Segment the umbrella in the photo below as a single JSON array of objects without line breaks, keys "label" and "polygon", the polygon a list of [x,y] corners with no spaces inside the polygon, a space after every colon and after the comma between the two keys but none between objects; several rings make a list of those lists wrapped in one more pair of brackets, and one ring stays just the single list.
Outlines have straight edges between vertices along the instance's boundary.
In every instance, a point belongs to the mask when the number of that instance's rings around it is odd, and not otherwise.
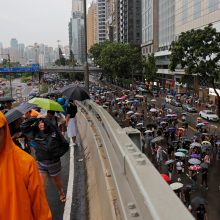
[{"label": "umbrella", "polygon": [[141,122],[139,123],[137,123],[136,126],[143,126],[143,123]]},{"label": "umbrella", "polygon": [[193,153],[189,156],[192,158],[195,158],[200,159],[201,158],[201,154]]},{"label": "umbrella", "polygon": [[170,177],[166,174],[160,174],[162,177],[166,182],[170,182],[171,181]]},{"label": "umbrella", "polygon": [[34,107],[36,106],[36,105],[28,103],[23,103],[25,104],[22,104],[8,111],[5,115],[6,119],[7,119],[8,123],[9,124],[22,117],[25,113],[29,111]]},{"label": "umbrella", "polygon": [[170,186],[172,190],[176,190],[182,188],[183,186],[183,184],[179,182],[175,182],[171,184],[170,185]]},{"label": "umbrella", "polygon": [[146,130],[145,133],[152,133],[154,131],[150,130]]},{"label": "umbrella", "polygon": [[220,141],[219,139],[216,143],[216,145],[220,145]]},{"label": "umbrella", "polygon": [[159,136],[158,136],[151,140],[151,143],[154,143],[159,142],[165,139],[163,138],[165,137]]},{"label": "umbrella", "polygon": [[199,147],[201,147],[201,144],[197,142],[194,142],[190,144],[190,148]]},{"label": "umbrella", "polygon": [[202,123],[205,125],[208,125],[210,123],[206,121]]},{"label": "umbrella", "polygon": [[204,162],[200,164],[201,167],[205,169],[208,169],[208,164]]},{"label": "umbrella", "polygon": [[153,108],[152,109],[151,107],[150,112],[157,112],[157,109]]},{"label": "umbrella", "polygon": [[130,115],[135,113],[133,111],[129,111],[125,114]]},{"label": "umbrella", "polygon": [[10,97],[7,97],[3,96],[5,97],[0,97],[0,102],[14,102],[16,100]]},{"label": "umbrella", "polygon": [[197,196],[195,197],[191,200],[191,204],[197,206],[201,204],[205,205],[206,203],[207,205],[207,202],[204,198]]},{"label": "umbrella", "polygon": [[168,124],[168,122],[164,121],[163,121],[159,123],[161,124],[159,125]]},{"label": "umbrella", "polygon": [[67,97],[71,100],[75,100],[82,101],[88,99],[90,99],[90,97],[87,91],[84,87],[76,86],[75,86],[71,85],[73,86],[68,86],[63,88],[62,90],[61,88],[61,94],[65,95]]},{"label": "umbrella", "polygon": [[212,144],[208,141],[204,141],[203,140],[202,145],[210,145]]},{"label": "umbrella", "polygon": [[185,129],[180,127],[180,128],[177,129],[180,130],[184,131]]},{"label": "umbrella", "polygon": [[173,154],[177,157],[185,157],[186,156],[185,153],[181,152],[176,152]]},{"label": "umbrella", "polygon": [[172,127],[167,129],[170,131],[176,131],[176,128],[174,127]]},{"label": "umbrella", "polygon": [[167,165],[175,162],[175,160],[171,159],[169,161],[168,159],[165,163],[165,165]]},{"label": "umbrella", "polygon": [[151,102],[156,102],[156,99],[152,99]]},{"label": "umbrella", "polygon": [[204,126],[204,123],[199,123],[195,126],[197,127],[201,127]]},{"label": "umbrella", "polygon": [[181,152],[185,154],[189,153],[188,152],[188,150],[183,148],[179,148],[178,150],[177,148],[177,152]]},{"label": "umbrella", "polygon": [[192,171],[197,171],[201,170],[202,167],[199,165],[191,165],[191,167],[190,165],[188,169]]},{"label": "umbrella", "polygon": [[193,165],[198,165],[202,162],[200,160],[195,158],[192,158],[188,160],[189,163]]},{"label": "umbrella", "polygon": [[28,102],[36,105],[41,108],[46,110],[59,111],[63,112],[64,111],[61,105],[58,103],[52,100],[44,98],[34,98],[28,101]]}]

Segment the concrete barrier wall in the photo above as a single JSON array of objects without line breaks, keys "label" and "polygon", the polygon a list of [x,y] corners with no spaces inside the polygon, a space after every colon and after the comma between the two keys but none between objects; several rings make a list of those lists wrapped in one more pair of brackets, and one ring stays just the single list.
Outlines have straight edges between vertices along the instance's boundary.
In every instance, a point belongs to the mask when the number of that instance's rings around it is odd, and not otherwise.
[{"label": "concrete barrier wall", "polygon": [[80,108],[77,114],[77,125],[81,140],[82,145],[84,149],[86,161],[87,173],[88,194],[89,212],[89,220],[110,220],[119,219],[121,218],[116,218],[116,214],[113,205],[111,193],[109,196],[109,184],[106,180],[106,170],[103,164],[103,159],[99,148],[100,142],[97,141],[97,136],[94,131],[93,123],[88,121],[87,114],[83,113]]},{"label": "concrete barrier wall", "polygon": [[[136,219],[159,220],[191,220],[193,218],[179,199],[174,193],[166,182],[162,179],[160,175],[145,155],[143,155],[113,118],[109,115],[107,111],[92,101],[86,101],[85,106],[92,121],[96,121],[95,125],[97,130],[105,132],[100,137],[107,153],[111,169],[111,174],[114,180],[115,189],[117,192],[117,202],[120,207],[121,219]],[[87,139],[82,141],[87,145],[91,143],[95,144],[95,141],[91,142],[92,138],[92,131],[88,132],[88,122],[81,113],[77,116],[79,120],[84,122],[79,124],[80,137]],[[94,151],[95,147],[94,145],[91,151],[94,155],[92,159],[96,159],[91,163],[96,172],[103,175],[103,170],[101,173],[99,157],[95,156],[96,152]],[[102,193],[98,193],[101,200],[106,198],[106,191],[101,187]],[[96,179],[103,182],[98,184],[104,185],[104,179],[100,177]],[[106,200],[102,205],[108,205]],[[107,219],[106,217],[98,219]],[[114,166],[117,162],[118,166]],[[131,206],[133,207],[131,211]]]}]

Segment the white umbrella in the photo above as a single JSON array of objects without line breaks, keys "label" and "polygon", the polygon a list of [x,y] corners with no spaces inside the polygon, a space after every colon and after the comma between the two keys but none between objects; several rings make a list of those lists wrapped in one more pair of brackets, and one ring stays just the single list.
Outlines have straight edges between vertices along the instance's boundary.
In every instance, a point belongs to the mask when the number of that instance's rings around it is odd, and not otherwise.
[{"label": "white umbrella", "polygon": [[152,133],[154,131],[150,130],[146,130],[145,133]]},{"label": "white umbrella", "polygon": [[133,111],[129,111],[125,114],[130,115],[134,114],[134,112]]},{"label": "white umbrella", "polygon": [[151,102],[156,102],[156,99],[152,99]]},{"label": "white umbrella", "polygon": [[201,144],[197,142],[194,142],[190,144],[191,149],[192,148],[197,147],[201,147]]},{"label": "white umbrella", "polygon": [[159,142],[165,139],[164,138],[163,136],[158,136],[151,140],[151,143],[154,143]]},{"label": "white umbrella", "polygon": [[152,108],[151,107],[150,112],[157,112],[158,110],[154,108]]},{"label": "white umbrella", "polygon": [[143,123],[137,123],[136,127],[137,126],[143,126]]},{"label": "white umbrella", "polygon": [[189,163],[194,165],[198,165],[202,162],[198,159],[196,158],[192,158],[188,160]]},{"label": "white umbrella", "polygon": [[182,152],[176,152],[173,154],[177,157],[185,157],[186,155]]},{"label": "white umbrella", "polygon": [[172,190],[176,190],[182,188],[183,186],[183,184],[179,182],[175,182],[171,184],[170,185],[170,186]]}]

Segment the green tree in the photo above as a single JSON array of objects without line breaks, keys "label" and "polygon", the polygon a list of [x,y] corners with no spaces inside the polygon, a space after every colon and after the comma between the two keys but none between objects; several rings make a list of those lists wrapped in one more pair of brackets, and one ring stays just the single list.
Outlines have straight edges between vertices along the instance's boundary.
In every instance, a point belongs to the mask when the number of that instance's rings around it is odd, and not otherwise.
[{"label": "green tree", "polygon": [[158,77],[157,68],[155,58],[153,53],[149,55],[147,55],[149,56],[145,58],[144,63],[144,75],[145,79],[149,82],[151,82],[155,81]]},{"label": "green tree", "polygon": [[174,42],[172,42],[170,50],[171,51],[170,64],[170,70],[174,71],[178,65],[185,69],[186,74],[194,74],[204,78],[207,78],[210,82],[216,94],[218,101],[218,115],[220,115],[220,97],[216,89],[216,83],[219,79],[220,69],[220,34],[214,27],[210,24],[203,29],[191,30],[180,34],[178,40]]}]

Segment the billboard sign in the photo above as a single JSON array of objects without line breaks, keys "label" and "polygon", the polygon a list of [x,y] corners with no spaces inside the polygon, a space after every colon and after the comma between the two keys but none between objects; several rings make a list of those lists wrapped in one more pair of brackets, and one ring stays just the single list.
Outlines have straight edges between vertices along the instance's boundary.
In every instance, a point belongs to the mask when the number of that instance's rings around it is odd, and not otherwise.
[{"label": "billboard sign", "polygon": [[32,64],[32,66],[28,67],[0,67],[0,73],[15,73],[30,72],[37,72],[41,69],[40,68],[39,64]]}]

